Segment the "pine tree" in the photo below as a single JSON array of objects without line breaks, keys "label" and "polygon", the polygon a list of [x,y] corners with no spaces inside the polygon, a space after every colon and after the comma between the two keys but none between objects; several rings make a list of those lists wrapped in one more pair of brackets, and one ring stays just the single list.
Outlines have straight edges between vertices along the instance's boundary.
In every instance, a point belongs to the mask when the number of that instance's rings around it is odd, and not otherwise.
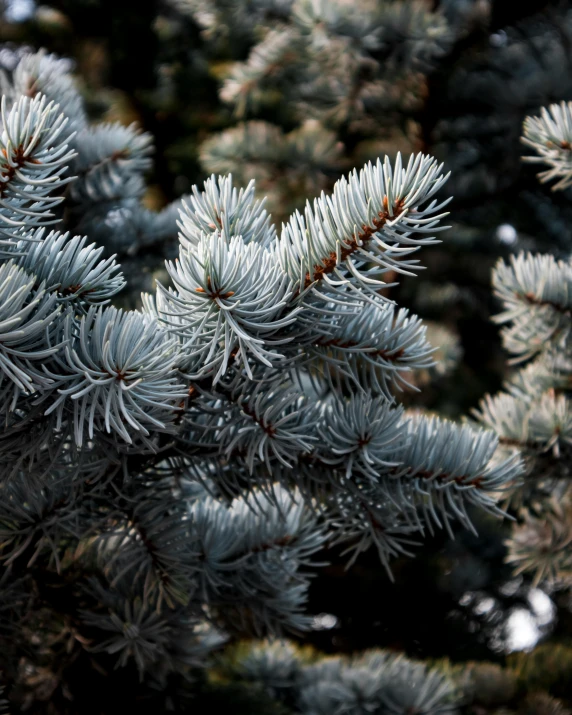
[{"label": "pine tree", "polygon": [[[353,557],[374,544],[384,565],[436,528],[471,527],[469,506],[502,516],[497,493],[517,478],[523,467],[518,453],[500,456],[495,432],[404,410],[396,399],[414,369],[430,367],[432,351],[421,320],[380,293],[397,273],[413,277],[420,266],[413,253],[438,241],[447,202],[436,197],[447,179],[436,159],[422,154],[365,164],[289,219],[278,233],[252,183],[239,189],[230,176],[213,176],[180,203],[178,254],[166,263],[168,277],[133,310],[113,306],[126,283],[110,247],[128,254],[160,240],[178,205],[157,216],[140,205],[152,139],[131,127],[89,124],[72,80],[60,59],[21,51],[13,68],[2,76],[2,124],[0,162],[0,387],[2,395],[0,534],[1,667],[10,700],[41,712],[43,700],[58,711],[74,712],[99,675],[122,669],[167,695],[172,678],[188,674],[227,636],[304,630],[310,623],[303,607],[317,551],[343,542]],[[437,702],[448,689],[429,672],[424,691]],[[93,231],[98,244],[72,231],[60,232],[61,226]],[[83,712],[104,707],[86,700]]]},{"label": "pine tree", "polygon": [[[481,424],[496,430],[502,444],[511,449],[518,446],[522,451],[526,466],[526,479],[510,491],[509,498],[519,510],[520,518],[508,543],[508,560],[516,566],[516,572],[531,573],[535,583],[544,582],[547,587],[569,588],[572,583],[572,508],[568,461],[572,442],[570,410],[570,380],[572,368],[570,348],[571,321],[569,292],[572,284],[570,258],[557,260],[550,254],[521,253],[512,257],[509,263],[499,261],[493,272],[493,287],[503,306],[503,312],[496,316],[496,322],[503,325],[502,334],[504,347],[512,355],[511,364],[523,365],[511,376],[502,392],[485,398],[476,414]],[[535,155],[524,156],[526,162],[546,164],[548,168],[538,174],[542,183],[557,180],[552,186],[552,190],[564,190],[571,182],[572,103],[563,103],[542,109],[539,117],[527,117],[524,124],[523,143],[535,151]]]},{"label": "pine tree", "polygon": [[422,146],[415,117],[421,110],[428,76],[451,49],[456,33],[442,11],[432,12],[425,0],[406,0],[402,2],[362,2],[357,13],[354,4],[345,0],[330,1],[300,0],[285,2],[241,2],[174,0],[172,4],[183,13],[189,13],[202,28],[207,46],[219,46],[223,38],[237,56],[243,54],[235,43],[248,47],[248,58],[231,63],[219,92],[220,100],[231,109],[237,125],[207,139],[200,147],[201,164],[208,172],[232,173],[245,182],[254,177],[263,188],[273,212],[283,218],[307,198],[330,186],[336,173],[400,146],[406,153]]}]

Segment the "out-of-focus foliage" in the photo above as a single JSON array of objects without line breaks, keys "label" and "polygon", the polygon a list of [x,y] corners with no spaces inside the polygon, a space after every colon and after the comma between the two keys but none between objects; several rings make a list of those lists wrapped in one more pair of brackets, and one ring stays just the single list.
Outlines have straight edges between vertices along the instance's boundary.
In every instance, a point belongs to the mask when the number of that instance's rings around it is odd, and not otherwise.
[{"label": "out-of-focus foliage", "polygon": [[[551,255],[520,254],[512,257],[508,264],[500,260],[493,271],[493,287],[504,309],[494,320],[504,326],[501,331],[504,347],[513,356],[511,363],[522,366],[508,379],[504,391],[484,399],[476,415],[482,424],[494,429],[507,449],[520,447],[527,463],[527,475],[523,485],[518,483],[507,498],[520,510],[520,520],[508,542],[508,561],[515,565],[517,573],[524,572],[533,575],[535,584],[543,582],[553,587],[568,588],[572,585],[572,516],[568,461],[570,457],[570,376],[572,372],[570,333],[572,328],[570,308],[571,266],[569,258],[557,260]],[[550,169],[538,175],[541,180],[558,179],[555,189],[566,189],[569,176],[567,141],[571,137],[572,105],[562,103],[542,110],[540,118],[528,117],[524,123],[524,143],[539,155],[531,158],[549,165]]]}]

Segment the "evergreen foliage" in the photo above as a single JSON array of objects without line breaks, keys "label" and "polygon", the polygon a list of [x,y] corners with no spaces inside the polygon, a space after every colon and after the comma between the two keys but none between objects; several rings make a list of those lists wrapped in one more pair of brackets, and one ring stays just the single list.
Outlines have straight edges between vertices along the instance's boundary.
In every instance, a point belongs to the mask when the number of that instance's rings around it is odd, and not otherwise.
[{"label": "evergreen foliage", "polygon": [[[494,196],[513,185],[520,170],[517,149],[523,117],[551,101],[572,98],[572,86],[569,71],[554,72],[553,67],[569,67],[572,14],[565,2],[507,27],[498,24],[499,4],[488,0],[395,0],[353,3],[346,0],[294,0],[282,3],[253,0],[230,3],[218,0],[169,0],[175,9],[193,19],[201,29],[206,50],[227,60],[217,72],[221,79],[218,98],[231,110],[234,126],[212,133],[198,151],[205,172],[232,173],[244,183],[256,177],[262,195],[266,195],[273,213],[285,220],[291,210],[302,206],[308,196],[331,186],[337,174],[385,153],[423,151],[444,159],[456,177],[456,197],[469,200],[479,195]],[[292,141],[302,135],[317,137],[313,142]]]},{"label": "evergreen foliage", "polygon": [[[364,159],[383,154],[387,138],[401,134],[405,152],[417,147],[415,123],[401,133],[395,124],[400,114],[413,115],[421,107],[426,77],[450,50],[455,36],[442,11],[431,12],[424,0],[407,0],[403,2],[363,2],[356,14],[353,2],[300,0],[285,3],[247,2],[232,3],[232,12],[227,12],[226,3],[215,0],[197,3],[192,0],[173,0],[176,8],[191,15],[202,29],[207,45],[220,40],[221,32],[237,41],[236,27],[248,28],[241,41],[250,50],[246,59],[232,63],[220,88],[220,99],[241,123],[209,138],[200,149],[201,164],[208,171],[231,172],[243,181],[261,178],[273,212],[283,218],[306,198],[302,192],[315,194],[332,182],[329,177],[338,166],[350,168]],[[259,118],[271,113],[277,115],[278,123]],[[284,134],[279,125],[296,125],[294,130]],[[360,136],[368,139],[352,151]],[[277,165],[285,168],[278,176],[274,170]]]},{"label": "evergreen foliage", "polygon": [[[545,2],[546,9],[478,0],[317,1],[313,0],[143,0],[132,22],[127,5],[114,11],[106,73],[125,93],[106,94],[93,74],[79,93],[70,62],[47,52],[0,46],[2,109],[0,160],[0,682],[0,709],[43,713],[208,712],[219,707],[254,714],[463,712],[567,715],[572,705],[569,637],[572,537],[570,474],[570,214],[571,72],[572,15],[567,3]],[[558,608],[554,642],[511,656],[501,633],[526,599],[546,594]],[[346,653],[381,644],[361,654],[325,656],[273,639],[233,647],[237,638],[285,633]],[[502,311],[494,318],[512,367],[499,394],[496,326],[486,330],[492,292]],[[97,16],[108,0],[54,0],[72,18]],[[57,51],[101,63],[96,41],[85,51],[68,31]],[[311,614],[340,604],[338,626],[324,632]],[[148,23],[144,52],[135,52],[120,34]],[[491,391],[463,424],[436,416],[426,406],[458,419],[486,391]],[[48,22],[32,41],[59,47]],[[466,642],[452,649],[448,634],[456,618]],[[438,661],[449,646],[453,661],[492,656],[498,663]],[[150,175],[171,202],[155,200]],[[448,208],[454,229],[441,233]],[[542,165],[537,183],[527,164]]]},{"label": "evergreen foliage", "polygon": [[[290,218],[279,235],[251,186],[238,191],[230,177],[212,177],[181,206],[179,256],[166,264],[171,282],[144,296],[141,309],[127,311],[108,304],[125,284],[118,265],[84,238],[43,227],[59,222],[63,206],[80,226],[105,215],[96,233],[109,232],[104,246],[114,245],[117,226],[108,220],[111,211],[139,211],[151,140],[132,128],[87,124],[74,136],[55,101],[62,85],[65,105],[77,111],[72,124],[81,124],[81,102],[71,100],[70,82],[53,80],[62,70],[58,59],[42,54],[19,57],[25,68],[4,78],[2,212],[6,226],[2,247],[2,474],[0,508],[3,602],[9,604],[9,632],[2,636],[2,669],[18,703],[58,699],[75,690],[73,670],[82,661],[101,672],[124,667],[166,689],[170,677],[194,666],[230,633],[298,631],[310,625],[304,607],[313,557],[325,544],[340,540],[357,552],[375,543],[383,563],[410,546],[412,537],[457,521],[470,528],[469,504],[499,515],[494,493],[516,479],[523,468],[517,455],[499,457],[495,433],[402,410],[392,386],[402,387],[413,368],[427,368],[430,352],[421,322],[378,292],[388,272],[412,275],[419,266],[411,254],[436,242],[445,203],[433,197],[447,180],[436,160],[424,155],[366,165]],[[397,660],[386,672],[411,668],[427,681],[416,696],[428,712],[438,711],[450,692],[441,676]],[[396,703],[411,696],[391,682],[370,697]],[[27,76],[28,96],[19,97],[21,76]]]},{"label": "evergreen foliage", "polygon": [[340,712],[356,715],[416,712],[423,713],[455,713],[476,709],[486,712],[509,712],[562,715],[570,711],[559,697],[569,696],[566,680],[570,673],[569,649],[556,647],[554,655],[541,645],[533,654],[519,654],[502,667],[497,664],[473,662],[457,664],[444,660],[426,664],[386,651],[377,649],[350,656],[325,656],[308,648],[300,648],[290,641],[266,641],[240,643],[227,649],[223,658],[219,659],[210,677],[220,684],[237,682],[249,685],[252,693],[260,697],[269,696],[277,703],[283,704],[293,714],[313,715]]},{"label": "evergreen foliage", "polygon": [[[475,415],[482,424],[496,431],[502,445],[512,450],[516,445],[521,449],[526,466],[526,479],[510,493],[509,500],[519,509],[520,517],[508,542],[508,561],[516,566],[516,572],[531,573],[535,583],[544,582],[553,587],[568,587],[571,582],[572,513],[568,463],[571,443],[570,390],[571,358],[570,267],[570,260],[555,260],[553,256],[522,253],[512,257],[508,264],[500,259],[493,272],[493,288],[504,309],[494,320],[503,326],[501,333],[504,347],[513,356],[511,363],[523,366],[509,378],[504,391],[484,399]],[[536,151],[537,156],[525,156],[526,160],[547,163],[550,169],[539,174],[540,181],[558,180],[553,189],[565,189],[569,178],[567,142],[572,124],[572,105],[563,103],[542,110],[539,117],[528,117],[524,123],[523,143]]]}]

